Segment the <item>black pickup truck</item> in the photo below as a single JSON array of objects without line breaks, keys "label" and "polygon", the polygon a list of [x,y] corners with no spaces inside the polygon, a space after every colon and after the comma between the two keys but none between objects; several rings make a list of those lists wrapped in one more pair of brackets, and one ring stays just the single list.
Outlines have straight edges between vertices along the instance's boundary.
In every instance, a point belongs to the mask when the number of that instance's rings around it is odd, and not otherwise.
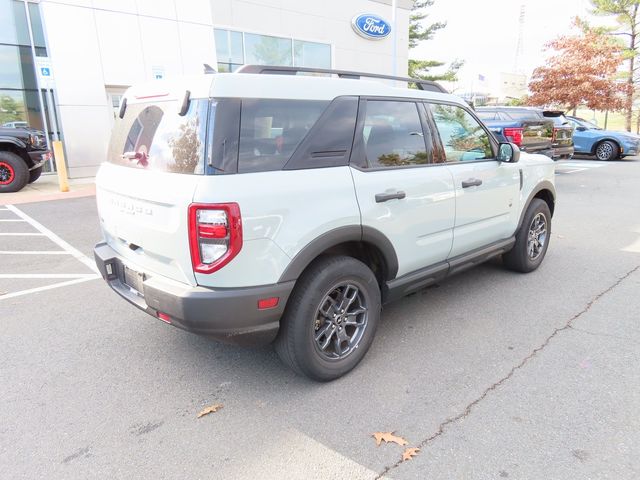
[{"label": "black pickup truck", "polygon": [[543,154],[555,160],[565,158],[571,158],[574,152],[573,135],[573,128],[561,111],[554,111],[528,107],[515,107],[493,106],[491,107],[477,107],[476,112],[479,117],[496,136],[499,140],[516,143],[525,152]]},{"label": "black pickup truck", "polygon": [[33,129],[21,127],[0,127],[0,193],[19,191],[26,185],[35,181],[41,176],[43,164],[51,158],[51,153],[48,149],[45,135],[40,131]]}]

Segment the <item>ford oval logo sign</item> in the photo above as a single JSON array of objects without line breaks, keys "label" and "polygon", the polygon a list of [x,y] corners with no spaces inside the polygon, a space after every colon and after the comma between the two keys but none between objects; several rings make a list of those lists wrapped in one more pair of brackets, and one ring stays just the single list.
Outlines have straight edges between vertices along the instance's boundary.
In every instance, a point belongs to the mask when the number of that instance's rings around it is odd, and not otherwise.
[{"label": "ford oval logo sign", "polygon": [[379,16],[374,14],[363,14],[355,16],[352,20],[352,27],[357,34],[367,39],[378,40],[386,37],[390,34],[391,26],[389,23]]}]

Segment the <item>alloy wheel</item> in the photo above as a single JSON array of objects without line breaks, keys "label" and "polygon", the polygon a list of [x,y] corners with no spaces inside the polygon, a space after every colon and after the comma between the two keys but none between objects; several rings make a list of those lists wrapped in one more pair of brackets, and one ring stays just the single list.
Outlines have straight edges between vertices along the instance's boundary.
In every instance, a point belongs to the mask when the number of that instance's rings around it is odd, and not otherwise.
[{"label": "alloy wheel", "polygon": [[530,225],[527,240],[527,252],[530,260],[536,260],[543,253],[547,238],[547,219],[543,213],[538,213],[533,219]]},{"label": "alloy wheel", "polygon": [[315,345],[321,355],[330,360],[342,360],[357,349],[367,327],[368,319],[367,301],[361,289],[352,282],[345,282],[334,286],[322,299],[316,311],[314,322],[314,335]]},{"label": "alloy wheel", "polygon": [[610,143],[604,142],[597,147],[596,152],[596,157],[600,160],[609,160],[613,155],[613,147]]}]

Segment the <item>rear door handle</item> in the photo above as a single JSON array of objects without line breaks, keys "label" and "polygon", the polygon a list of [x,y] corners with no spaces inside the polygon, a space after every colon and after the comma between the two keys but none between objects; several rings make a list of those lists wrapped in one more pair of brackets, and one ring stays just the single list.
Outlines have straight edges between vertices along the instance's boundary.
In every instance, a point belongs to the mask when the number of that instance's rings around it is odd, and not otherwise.
[{"label": "rear door handle", "polygon": [[375,199],[376,203],[380,203],[388,201],[394,199],[403,199],[406,197],[406,193],[403,191],[397,191],[399,192],[391,193],[380,193],[375,195]]},{"label": "rear door handle", "polygon": [[482,180],[474,178],[472,178],[462,182],[462,188],[467,188],[475,186],[479,186],[482,185]]}]

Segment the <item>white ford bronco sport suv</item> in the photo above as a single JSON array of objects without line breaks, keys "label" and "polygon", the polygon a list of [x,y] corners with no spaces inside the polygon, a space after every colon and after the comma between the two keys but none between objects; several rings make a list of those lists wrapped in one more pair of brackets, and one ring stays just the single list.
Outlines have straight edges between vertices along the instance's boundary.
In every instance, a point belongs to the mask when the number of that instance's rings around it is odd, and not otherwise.
[{"label": "white ford bronco sport suv", "polygon": [[384,304],[500,254],[506,267],[526,273],[540,266],[548,246],[555,202],[554,163],[546,156],[521,153],[514,144],[499,143],[462,100],[445,92],[438,84],[413,80],[417,89],[398,88],[382,81],[360,79],[376,75],[314,69],[311,76],[305,68],[248,66],[235,73],[201,75],[176,82],[159,81],[127,90],[113,131],[107,158],[97,177],[97,200],[104,241],[95,246],[95,259],[103,277],[119,295],[151,315],[177,327],[223,341],[245,344],[273,343],[283,361],[299,373],[323,382],[342,376],[362,360],[373,340]]}]

